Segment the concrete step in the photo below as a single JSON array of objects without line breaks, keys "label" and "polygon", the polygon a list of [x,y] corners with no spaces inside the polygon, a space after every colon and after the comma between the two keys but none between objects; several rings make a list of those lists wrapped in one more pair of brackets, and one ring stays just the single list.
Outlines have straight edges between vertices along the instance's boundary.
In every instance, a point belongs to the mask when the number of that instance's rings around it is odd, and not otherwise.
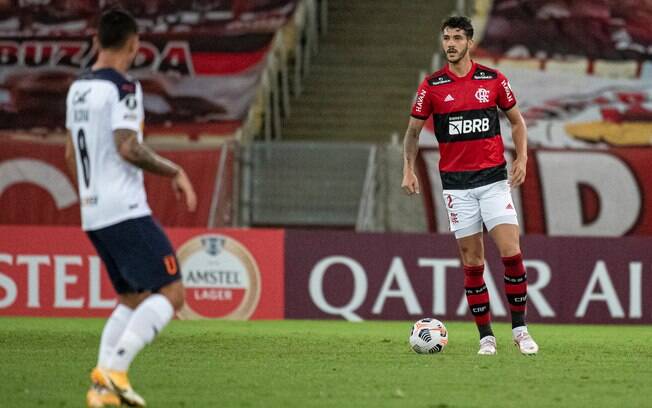
[{"label": "concrete step", "polygon": [[329,0],[328,34],[320,39],[319,53],[313,60],[310,73],[304,82],[303,93],[292,101],[292,112],[283,125],[283,138],[301,140],[388,141],[392,132],[403,133],[408,122],[411,103],[419,82],[419,71],[428,71],[433,53],[439,48],[438,34],[440,21],[453,9],[455,1],[449,0],[413,0],[409,2],[398,2],[394,0]]}]

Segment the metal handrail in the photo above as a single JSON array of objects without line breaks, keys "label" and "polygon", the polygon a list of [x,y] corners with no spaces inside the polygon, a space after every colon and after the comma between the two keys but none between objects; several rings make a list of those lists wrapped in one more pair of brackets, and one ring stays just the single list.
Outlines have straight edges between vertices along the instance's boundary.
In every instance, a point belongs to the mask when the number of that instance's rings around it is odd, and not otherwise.
[{"label": "metal handrail", "polygon": [[365,231],[373,229],[374,223],[375,196],[376,184],[376,167],[377,146],[373,145],[370,149],[365,176],[358,213],[356,225],[356,231]]}]

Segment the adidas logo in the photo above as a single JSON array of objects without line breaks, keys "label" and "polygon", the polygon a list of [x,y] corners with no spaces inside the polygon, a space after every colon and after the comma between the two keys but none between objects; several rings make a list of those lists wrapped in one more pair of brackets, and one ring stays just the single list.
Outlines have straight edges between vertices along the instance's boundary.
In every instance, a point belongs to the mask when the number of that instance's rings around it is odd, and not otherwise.
[{"label": "adidas logo", "polygon": [[448,94],[444,100],[444,102],[448,102],[456,100],[454,98],[451,94]]},{"label": "adidas logo", "polygon": [[511,203],[508,203],[506,207],[506,209],[511,210],[513,210],[514,209]]}]

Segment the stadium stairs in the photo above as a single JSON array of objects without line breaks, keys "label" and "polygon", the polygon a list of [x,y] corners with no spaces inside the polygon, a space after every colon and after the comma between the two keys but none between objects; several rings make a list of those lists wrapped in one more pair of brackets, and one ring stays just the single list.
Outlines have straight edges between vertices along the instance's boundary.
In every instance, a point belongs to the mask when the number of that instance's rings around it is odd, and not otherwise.
[{"label": "stadium stairs", "polygon": [[454,6],[454,1],[442,1],[416,0],[399,2],[390,0],[328,0],[328,32],[320,41],[319,51],[303,84],[303,93],[293,101],[291,114],[285,121],[282,131],[282,140],[298,140],[382,142],[389,141],[392,133],[397,132],[402,135],[408,120],[410,104],[418,83],[419,72],[430,67],[433,50],[438,47],[437,33],[440,22]]}]

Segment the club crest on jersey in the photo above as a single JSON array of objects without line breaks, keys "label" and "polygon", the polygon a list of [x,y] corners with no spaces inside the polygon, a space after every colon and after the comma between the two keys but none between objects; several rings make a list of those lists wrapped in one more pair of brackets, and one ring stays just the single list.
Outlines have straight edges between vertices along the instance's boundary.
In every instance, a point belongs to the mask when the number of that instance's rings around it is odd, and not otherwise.
[{"label": "club crest on jersey", "polygon": [[132,110],[136,109],[137,105],[137,102],[135,97],[133,94],[129,94],[131,95],[128,95],[125,101],[126,106],[131,110]]},{"label": "club crest on jersey", "polygon": [[480,87],[481,88],[478,88],[475,94],[475,98],[481,103],[488,103],[489,101],[489,97],[490,91],[484,88]]}]

